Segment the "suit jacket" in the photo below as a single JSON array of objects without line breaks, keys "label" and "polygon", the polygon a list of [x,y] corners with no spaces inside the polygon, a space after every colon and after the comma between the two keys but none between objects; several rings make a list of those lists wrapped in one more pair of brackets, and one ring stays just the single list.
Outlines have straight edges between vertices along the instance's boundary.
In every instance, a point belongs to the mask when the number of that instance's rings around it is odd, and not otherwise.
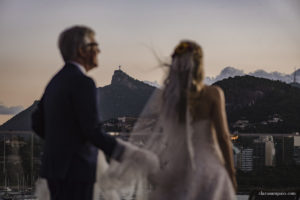
[{"label": "suit jacket", "polygon": [[94,182],[96,174],[97,155],[98,151],[96,147],[101,148],[108,157],[112,156],[114,150],[118,144],[115,139],[102,131],[97,106],[97,94],[95,84],[93,80],[85,75],[74,64],[67,63],[51,80],[47,86],[41,100],[32,116],[32,127],[35,132],[45,140],[44,153],[42,159],[41,176],[53,180],[72,180]]}]

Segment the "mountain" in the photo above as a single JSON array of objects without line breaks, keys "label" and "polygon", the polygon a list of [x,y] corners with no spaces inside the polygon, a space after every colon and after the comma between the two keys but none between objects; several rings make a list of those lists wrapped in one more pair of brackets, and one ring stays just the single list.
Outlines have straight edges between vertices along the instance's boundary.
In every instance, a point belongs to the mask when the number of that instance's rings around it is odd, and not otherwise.
[{"label": "mountain", "polygon": [[242,76],[246,74],[242,71],[244,70],[240,70],[230,66],[227,67],[225,67],[220,73],[220,74],[215,77],[206,77],[204,81],[206,84],[210,85],[218,81],[232,77],[238,76]]},{"label": "mountain", "polygon": [[274,81],[262,78],[258,78],[246,75],[248,76],[244,76],[225,79],[214,84],[220,86],[224,91],[226,99],[226,107],[230,129],[233,131],[245,132],[276,133],[283,133],[300,132],[300,89],[280,81]]},{"label": "mountain", "polygon": [[[224,90],[226,101],[226,107],[230,129],[233,132],[237,131],[240,132],[281,133],[300,132],[300,89],[280,81],[276,81],[247,75],[241,76],[229,77],[213,84],[220,86]],[[116,70],[113,75],[111,84],[104,87],[98,88],[99,94],[99,112],[103,120],[126,116],[131,116],[136,117],[139,115],[155,88],[131,77],[121,70]],[[34,104],[8,121],[0,127],[0,130],[30,130],[30,116],[37,104],[37,100]],[[240,75],[242,71],[235,71],[229,68],[228,70],[223,70],[223,75],[229,75],[233,72]]]},{"label": "mountain", "polygon": [[[128,116],[137,117],[139,115],[150,96],[155,89],[155,87],[151,86],[133,78],[128,75],[121,70],[117,70],[113,73],[111,84],[104,87],[98,87],[99,101],[99,112],[102,120],[106,120],[119,117]],[[35,101],[31,106],[20,113],[16,115],[11,119],[6,122],[1,126],[0,125],[0,130],[31,130],[31,115],[32,111],[36,108],[38,101]]]},{"label": "mountain", "polygon": [[112,78],[111,84],[102,88],[98,88],[100,96],[100,113],[102,120],[107,120],[113,118],[125,116],[131,116],[135,117],[139,116],[139,115],[150,96],[155,89],[155,87],[146,84],[141,81],[134,79],[122,71],[120,70],[116,70]]},{"label": "mountain", "polygon": [[215,82],[231,77],[240,76],[242,76],[246,74],[241,70],[235,69],[237,68],[230,67],[226,67],[226,69],[225,67],[217,77],[216,75]]},{"label": "mountain", "polygon": [[[210,85],[218,81],[231,77],[239,76],[248,75],[260,78],[263,78],[273,80],[278,80],[287,83],[291,83],[295,81],[296,82],[300,83],[300,69],[299,69],[294,72],[290,74],[286,74],[278,72],[267,72],[263,70],[257,70],[253,72],[248,73],[244,73],[243,70],[240,70],[233,67],[227,66],[229,67],[225,67],[220,73],[220,74],[215,77],[206,77],[205,79],[205,83]],[[295,77],[296,80],[294,80]]]},{"label": "mountain", "polygon": [[35,101],[31,106],[19,113],[9,120],[0,126],[0,130],[31,130],[31,115],[38,103],[38,101]]},{"label": "mountain", "polygon": [[249,75],[256,77],[268,79],[273,80],[277,80],[288,83],[292,82],[293,78],[293,75],[289,75],[278,72],[271,72],[269,73],[263,70],[257,70],[254,72],[250,72]]},{"label": "mountain", "polygon": [[295,83],[290,83],[291,86],[295,87],[300,88],[300,83],[293,82]]}]

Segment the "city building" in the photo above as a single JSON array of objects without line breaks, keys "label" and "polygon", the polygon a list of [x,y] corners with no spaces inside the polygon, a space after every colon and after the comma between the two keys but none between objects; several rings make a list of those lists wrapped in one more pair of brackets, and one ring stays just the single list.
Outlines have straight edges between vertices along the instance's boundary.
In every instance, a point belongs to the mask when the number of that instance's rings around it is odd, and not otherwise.
[{"label": "city building", "polygon": [[272,136],[267,136],[265,144],[265,166],[275,166],[275,150],[274,141]]},{"label": "city building", "polygon": [[241,162],[240,162],[241,164],[239,168],[243,171],[247,172],[248,171],[252,171],[253,169],[253,149],[249,148],[245,148],[247,149],[242,149],[241,152]]},{"label": "city building", "polygon": [[296,165],[300,165],[300,136],[294,136],[294,156],[293,154],[294,161]]},{"label": "city building", "polygon": [[276,162],[276,166],[281,166],[286,165],[284,166],[292,165],[294,162],[294,136],[274,136],[275,150],[276,152],[275,157]]}]

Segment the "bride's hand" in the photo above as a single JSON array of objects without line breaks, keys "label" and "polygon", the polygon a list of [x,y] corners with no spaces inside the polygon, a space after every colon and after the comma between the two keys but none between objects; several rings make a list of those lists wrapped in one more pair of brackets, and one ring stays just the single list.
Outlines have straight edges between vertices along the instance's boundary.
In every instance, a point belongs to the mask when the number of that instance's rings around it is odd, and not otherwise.
[{"label": "bride's hand", "polygon": [[140,170],[148,174],[154,174],[159,168],[159,160],[157,156],[152,152],[145,149],[140,148],[128,142],[123,141],[118,139],[118,143],[119,142],[123,145],[125,149],[123,157],[121,163],[124,162],[128,162],[130,168],[137,170]]}]

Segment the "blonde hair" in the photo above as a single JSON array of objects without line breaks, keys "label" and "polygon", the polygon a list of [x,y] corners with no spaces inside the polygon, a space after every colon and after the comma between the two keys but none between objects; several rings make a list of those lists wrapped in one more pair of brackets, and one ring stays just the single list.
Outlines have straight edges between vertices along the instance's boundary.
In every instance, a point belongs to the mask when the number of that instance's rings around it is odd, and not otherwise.
[{"label": "blonde hair", "polygon": [[203,55],[202,48],[196,42],[185,40],[179,43],[174,50],[172,57],[172,61],[169,67],[170,67],[167,77],[164,82],[165,87],[163,93],[163,104],[168,107],[167,114],[174,114],[173,112],[175,111],[177,115],[180,122],[185,122],[186,111],[187,107],[188,99],[189,94],[197,92],[197,85],[202,83],[204,78],[203,61]]}]

